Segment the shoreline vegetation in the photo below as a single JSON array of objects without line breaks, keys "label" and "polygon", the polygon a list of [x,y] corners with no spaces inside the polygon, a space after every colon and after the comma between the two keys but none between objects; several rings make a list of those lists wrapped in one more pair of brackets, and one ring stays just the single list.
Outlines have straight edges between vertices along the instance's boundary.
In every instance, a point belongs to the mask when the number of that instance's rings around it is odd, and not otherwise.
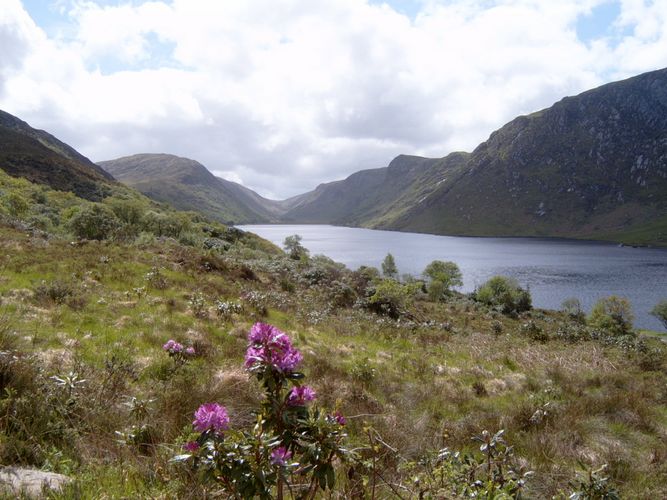
[{"label": "shoreline vegetation", "polygon": [[657,498],[667,497],[667,426],[666,345],[659,339],[634,330],[630,305],[618,296],[602,300],[587,318],[574,298],[557,311],[532,308],[529,292],[508,278],[494,277],[471,294],[457,293],[461,277],[456,264],[434,261],[421,276],[397,276],[395,262],[387,255],[381,270],[367,267],[352,271],[324,256],[310,256],[296,235],[285,242],[285,251],[254,235],[210,221],[195,213],[171,211],[122,186],[112,186],[100,203],[0,174],[0,463],[67,474],[73,481],[48,498],[209,498],[213,497],[318,498]]}]

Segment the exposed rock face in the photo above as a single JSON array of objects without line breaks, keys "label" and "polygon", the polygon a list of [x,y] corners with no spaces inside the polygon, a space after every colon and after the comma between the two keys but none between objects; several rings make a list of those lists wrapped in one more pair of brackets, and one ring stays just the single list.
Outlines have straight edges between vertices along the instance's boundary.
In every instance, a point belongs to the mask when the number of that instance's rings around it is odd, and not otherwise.
[{"label": "exposed rock face", "polygon": [[440,160],[400,156],[386,168],[358,172],[344,180],[319,186],[285,215],[293,222],[326,222],[441,234],[532,236],[561,236],[620,239],[625,235],[650,243],[667,244],[667,68],[597,88],[574,97],[565,98],[548,109],[514,119],[493,134],[470,154],[454,153]]},{"label": "exposed rock face", "polygon": [[72,479],[64,475],[32,469],[13,467],[4,467],[0,469],[0,494],[19,495],[24,494],[32,498],[42,498],[42,492],[47,489],[58,491]]}]

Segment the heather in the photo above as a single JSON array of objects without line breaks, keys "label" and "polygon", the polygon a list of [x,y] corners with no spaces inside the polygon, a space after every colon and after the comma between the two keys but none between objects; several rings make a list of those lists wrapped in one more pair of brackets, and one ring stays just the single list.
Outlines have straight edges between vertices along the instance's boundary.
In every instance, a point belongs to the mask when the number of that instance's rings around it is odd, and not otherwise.
[{"label": "heather", "polygon": [[[565,498],[578,491],[581,498],[659,498],[667,496],[665,349],[659,338],[633,330],[627,305],[617,297],[606,300],[586,319],[573,299],[559,311],[533,309],[519,284],[497,279],[479,294],[461,295],[438,264],[422,279],[383,274],[372,268],[350,270],[324,257],[307,255],[296,243],[284,253],[260,239],[188,214],[160,210],[140,200],[104,200],[117,219],[105,237],[89,239],[71,219],[90,204],[73,196],[3,177],[0,241],[0,456],[3,464],[19,464],[67,474],[75,479],[60,498],[203,498],[229,495],[334,498]],[[184,222],[180,230],[168,220]]]}]

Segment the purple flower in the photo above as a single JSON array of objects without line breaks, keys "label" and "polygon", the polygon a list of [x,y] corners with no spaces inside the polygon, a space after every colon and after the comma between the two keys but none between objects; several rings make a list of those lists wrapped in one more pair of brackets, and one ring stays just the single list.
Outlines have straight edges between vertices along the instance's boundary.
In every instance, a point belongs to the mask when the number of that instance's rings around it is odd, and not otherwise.
[{"label": "purple flower", "polygon": [[191,441],[184,444],[183,447],[184,450],[189,452],[192,453],[196,452],[199,448],[200,446],[197,442],[193,441]]},{"label": "purple flower", "polygon": [[292,452],[288,451],[286,447],[282,446],[273,450],[270,457],[271,464],[279,466],[286,466],[288,462],[292,456]]},{"label": "purple flower", "polygon": [[287,334],[274,326],[263,323],[256,323],[251,329],[248,336],[250,344],[246,352],[245,363],[245,368],[251,368],[257,364],[264,364],[269,365],[283,372],[291,372],[300,364],[303,358],[299,351],[293,347]]},{"label": "purple flower", "polygon": [[179,343],[172,339],[169,339],[163,346],[163,350],[167,351],[170,354],[180,353],[183,349],[183,345]]},{"label": "purple flower", "polygon": [[277,332],[281,332],[277,328],[271,325],[265,323],[257,322],[252,327],[249,333],[248,338],[249,341],[254,344],[264,344],[270,341],[274,336]]},{"label": "purple flower", "polygon": [[203,432],[211,430],[217,433],[221,433],[228,428],[229,418],[226,408],[216,403],[206,403],[201,405],[195,413],[195,420],[193,421],[193,425],[196,431]]},{"label": "purple flower", "polygon": [[287,400],[287,404],[290,406],[303,406],[307,403],[314,400],[316,397],[316,392],[309,386],[298,386],[293,388],[288,395]]},{"label": "purple flower", "polygon": [[338,410],[334,413],[333,417],[336,422],[341,426],[345,426],[346,424],[346,419],[343,414],[339,411]]},{"label": "purple flower", "polygon": [[195,354],[195,350],[194,348],[190,346],[185,349],[185,354],[190,356],[194,356]]}]

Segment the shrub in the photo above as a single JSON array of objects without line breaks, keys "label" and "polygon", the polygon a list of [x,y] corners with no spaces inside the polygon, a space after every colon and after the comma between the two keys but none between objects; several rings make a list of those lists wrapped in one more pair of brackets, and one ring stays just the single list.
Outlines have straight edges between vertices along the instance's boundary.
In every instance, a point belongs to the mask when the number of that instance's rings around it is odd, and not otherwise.
[{"label": "shrub", "polygon": [[503,276],[494,276],[481,286],[475,293],[476,300],[490,306],[497,307],[505,314],[513,314],[529,310],[531,309],[532,305],[530,294],[528,290],[522,289],[514,279]]},{"label": "shrub", "polygon": [[288,254],[292,259],[297,260],[306,259],[309,253],[307,249],[301,245],[302,237],[297,234],[286,237],[283,243],[283,247]]},{"label": "shrub", "polygon": [[34,288],[34,298],[38,303],[42,303],[65,304],[69,299],[75,295],[75,289],[71,284],[58,280],[48,282],[43,280]]},{"label": "shrub", "polygon": [[377,283],[367,291],[371,292],[365,304],[368,309],[378,314],[386,315],[392,318],[396,319],[405,313],[406,306],[416,291],[412,285],[404,285],[392,279],[384,279]]},{"label": "shrub", "polygon": [[398,275],[398,270],[393,255],[389,252],[384,259],[381,265],[382,273],[386,278],[391,278],[395,279]]},{"label": "shrub", "polygon": [[667,300],[663,300],[654,306],[655,307],[651,310],[650,314],[657,318],[667,329]]},{"label": "shrub", "polygon": [[594,306],[588,320],[589,324],[593,327],[604,331],[612,335],[617,336],[627,335],[632,333],[632,322],[634,317],[632,311],[631,306],[628,300],[614,295],[600,299]]},{"label": "shrub", "polygon": [[561,306],[561,310],[570,316],[571,318],[581,322],[583,322],[585,318],[583,309],[580,301],[576,298],[568,298],[562,302]]},{"label": "shrub", "polygon": [[79,239],[100,240],[109,239],[120,224],[118,219],[112,210],[108,207],[98,203],[86,206],[73,215],[69,222],[69,228]]},{"label": "shrub", "polygon": [[481,443],[479,447],[481,454],[463,454],[444,448],[435,455],[417,463],[408,463],[405,468],[410,472],[416,472],[413,477],[414,492],[418,498],[473,498],[496,499],[522,498],[521,493],[531,472],[524,472],[514,456],[513,447],[506,443],[503,436],[504,430],[492,434],[485,430],[480,436],[475,436],[473,440]]},{"label": "shrub", "polygon": [[184,446],[186,453],[175,457],[175,461],[189,465],[206,482],[217,482],[223,493],[236,498],[283,498],[284,489],[301,491],[303,498],[313,498],[318,490],[333,490],[336,483],[335,463],[347,461],[351,454],[343,447],[345,418],[338,412],[329,414],[312,405],[317,395],[312,388],[301,383],[305,375],[296,371],[302,360],[301,354],[292,345],[290,338],[283,332],[270,325],[256,322],[249,334],[244,368],[261,383],[264,393],[264,400],[254,426],[248,430],[230,430],[231,420],[225,407],[215,402],[202,404],[194,414],[193,428],[196,434]]},{"label": "shrub", "polygon": [[450,294],[453,287],[459,287],[463,285],[462,276],[460,269],[454,262],[434,260],[424,268],[423,275],[430,280],[428,287],[428,291],[429,295],[432,300],[439,300],[444,296]]}]

